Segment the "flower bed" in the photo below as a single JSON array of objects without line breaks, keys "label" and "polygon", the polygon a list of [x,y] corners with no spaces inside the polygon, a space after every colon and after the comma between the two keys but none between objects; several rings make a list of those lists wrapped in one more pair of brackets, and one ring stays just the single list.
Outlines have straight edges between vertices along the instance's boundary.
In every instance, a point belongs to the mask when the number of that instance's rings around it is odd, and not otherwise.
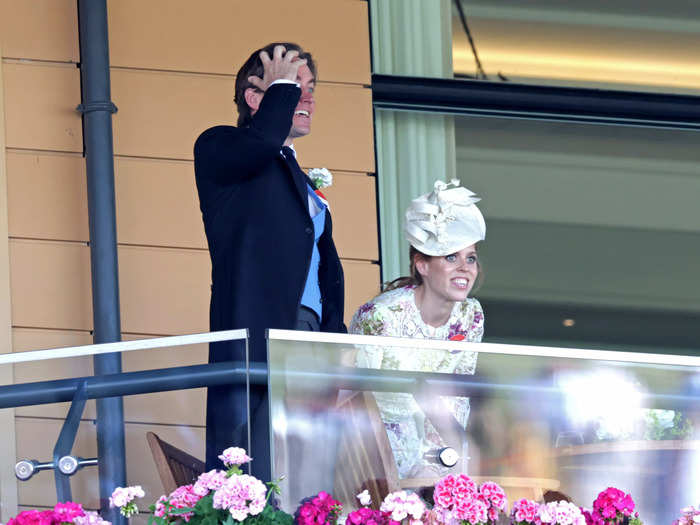
[{"label": "flower bed", "polygon": [[[467,475],[447,475],[437,482],[434,489],[432,507],[410,491],[398,491],[387,495],[376,510],[369,507],[372,503],[367,490],[357,496],[362,507],[347,514],[344,522],[349,525],[494,525],[507,515],[510,525],[643,525],[631,496],[612,486],[599,493],[589,511],[567,501],[540,503],[525,498],[514,502],[509,513],[506,494],[498,484],[489,481],[478,485]],[[151,507],[150,525],[177,525],[184,523],[191,525],[336,525],[342,518],[342,504],[325,491],[301,501],[293,517],[276,506],[274,495],[280,493],[276,482],[264,484],[256,478],[243,473],[240,467],[251,460],[243,449],[233,447],[226,450],[219,456],[227,470],[214,470],[201,474],[194,483],[179,487],[170,494],[161,496]],[[53,509],[24,511],[8,521],[7,525],[111,525],[95,512],[86,511],[76,502],[56,503]],[[122,515],[130,517],[137,513],[136,499],[145,496],[140,486],[116,488],[110,499],[110,506],[119,508]],[[700,525],[700,507],[686,507],[671,525]]]}]

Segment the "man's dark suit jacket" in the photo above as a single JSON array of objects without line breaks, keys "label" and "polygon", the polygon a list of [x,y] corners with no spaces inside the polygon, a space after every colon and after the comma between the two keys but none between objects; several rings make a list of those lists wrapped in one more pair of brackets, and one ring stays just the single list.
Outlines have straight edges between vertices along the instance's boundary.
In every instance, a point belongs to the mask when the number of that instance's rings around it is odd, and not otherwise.
[{"label": "man's dark suit jacket", "polygon": [[[294,329],[312,254],[314,231],[309,209],[305,175],[292,169],[280,152],[290,130],[294,111],[302,91],[293,84],[277,84],[269,87],[249,127],[216,126],[204,131],[197,140],[194,147],[196,181],[212,265],[212,290],[210,310],[211,331],[241,328],[250,329],[249,349],[251,361],[267,362],[265,330],[269,328]],[[209,388],[207,404],[207,468],[222,467],[215,456],[228,446],[244,446],[242,420],[233,421],[234,409],[239,419],[245,402],[235,387]],[[344,281],[342,269],[333,240],[330,214],[326,212],[325,228],[318,245],[320,254],[319,281],[322,298],[321,331],[345,332],[343,323]],[[254,471],[264,478],[268,471],[269,459],[264,457],[264,446],[257,450],[256,443],[268,436],[266,388],[251,391],[252,454]],[[214,342],[210,347],[210,362],[244,359],[241,345]]]}]

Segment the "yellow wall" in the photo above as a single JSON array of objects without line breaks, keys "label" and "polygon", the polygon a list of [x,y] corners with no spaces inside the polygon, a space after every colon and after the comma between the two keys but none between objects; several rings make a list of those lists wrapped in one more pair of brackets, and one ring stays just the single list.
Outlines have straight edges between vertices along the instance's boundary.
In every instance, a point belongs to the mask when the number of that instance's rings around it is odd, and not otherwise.
[{"label": "yellow wall", "polygon": [[[371,101],[367,2],[360,0],[325,0],[249,2],[225,0],[112,0],[108,2],[112,85],[112,99],[120,110],[113,116],[122,331],[127,338],[207,331],[210,265],[193,176],[192,145],[199,133],[211,125],[236,122],[232,105],[234,73],[254,48],[275,40],[294,40],[313,52],[320,68],[313,133],[296,144],[302,168],[327,167],[334,172],[334,186],[327,191],[334,217],[335,237],[346,273],[346,318],[379,288],[379,271],[374,176],[375,168]],[[0,293],[10,294],[2,285],[2,271],[9,262],[13,351],[91,343],[92,320],[86,189],[80,115],[74,110],[80,101],[79,51],[75,0],[0,0],[0,29],[6,141],[4,148],[7,178],[9,256],[0,250]],[[129,482],[144,484],[149,500],[162,492],[145,440],[145,431],[154,429],[164,438],[203,458],[204,390],[125,398]],[[68,407],[64,404],[16,410],[16,457],[48,459],[60,427],[60,419]],[[124,356],[125,370],[205,362],[207,349],[201,346],[180,351],[163,351]],[[91,359],[74,359],[66,362],[16,367],[16,382],[92,374]],[[54,502],[53,475],[42,473],[18,487],[20,506],[50,505]],[[96,469],[86,469],[73,477],[74,498],[92,507],[97,506]],[[88,403],[74,452],[87,457],[95,454],[94,404]],[[5,449],[0,460],[3,469],[16,460]]]},{"label": "yellow wall", "polygon": [[[7,203],[7,193],[5,189],[7,185],[5,151],[5,134],[4,125],[0,125],[0,354],[12,352],[12,336],[10,294],[8,226]],[[0,425],[3,430],[3,438],[0,443],[0,499],[3,503],[0,515],[0,520],[6,521],[10,516],[5,509],[14,509],[17,505],[17,489],[11,466],[16,455],[15,440],[15,415],[12,409],[0,410]],[[0,367],[0,384],[9,384],[13,382],[13,371],[11,367]],[[3,66],[0,62],[0,123],[4,123],[4,111]],[[0,56],[2,56],[2,46],[0,42]]]}]

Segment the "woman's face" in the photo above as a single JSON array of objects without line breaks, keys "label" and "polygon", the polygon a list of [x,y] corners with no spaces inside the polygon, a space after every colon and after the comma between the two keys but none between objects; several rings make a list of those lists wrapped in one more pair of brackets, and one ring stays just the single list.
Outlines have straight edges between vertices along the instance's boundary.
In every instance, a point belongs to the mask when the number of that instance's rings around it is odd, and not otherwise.
[{"label": "woman's face", "polygon": [[415,263],[417,269],[422,276],[425,293],[429,294],[435,299],[453,302],[465,300],[473,286],[478,274],[478,263],[476,245],[471,245],[458,252],[445,256],[436,256],[424,258],[418,256]]}]

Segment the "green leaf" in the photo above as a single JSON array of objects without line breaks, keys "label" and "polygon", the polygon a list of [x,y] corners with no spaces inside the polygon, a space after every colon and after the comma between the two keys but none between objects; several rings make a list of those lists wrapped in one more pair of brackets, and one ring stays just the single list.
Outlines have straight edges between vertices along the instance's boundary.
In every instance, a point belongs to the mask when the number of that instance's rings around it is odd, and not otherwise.
[{"label": "green leaf", "polygon": [[216,511],[213,507],[213,494],[210,493],[199,500],[194,507],[195,515],[203,515]]}]

